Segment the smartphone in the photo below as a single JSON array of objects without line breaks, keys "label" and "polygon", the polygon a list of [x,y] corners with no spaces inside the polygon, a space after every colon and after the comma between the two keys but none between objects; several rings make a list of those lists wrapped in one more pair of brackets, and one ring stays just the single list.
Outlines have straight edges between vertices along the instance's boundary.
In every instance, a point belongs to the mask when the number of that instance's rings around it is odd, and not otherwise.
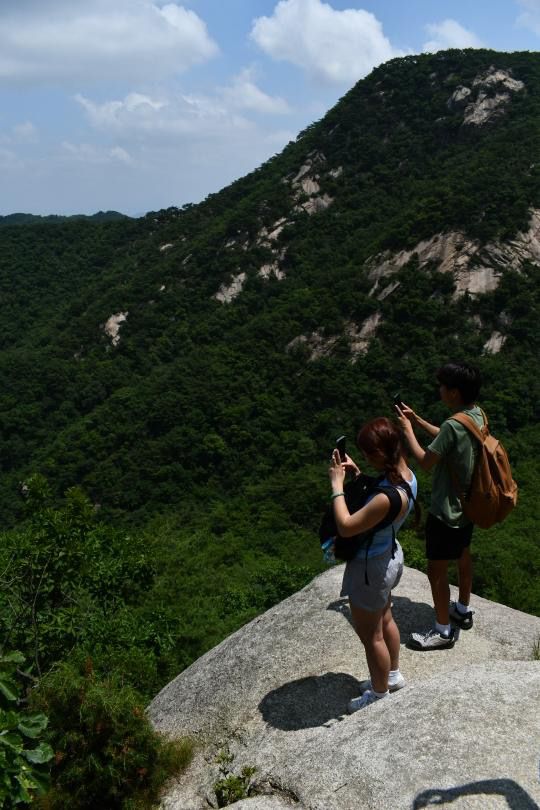
[{"label": "smartphone", "polygon": [[395,406],[398,406],[401,410],[403,407],[403,401],[402,401],[400,393],[396,393],[393,398],[393,402]]},{"label": "smartphone", "polygon": [[346,439],[345,435],[341,435],[336,441],[335,446],[339,453],[341,461],[344,462],[346,458]]}]

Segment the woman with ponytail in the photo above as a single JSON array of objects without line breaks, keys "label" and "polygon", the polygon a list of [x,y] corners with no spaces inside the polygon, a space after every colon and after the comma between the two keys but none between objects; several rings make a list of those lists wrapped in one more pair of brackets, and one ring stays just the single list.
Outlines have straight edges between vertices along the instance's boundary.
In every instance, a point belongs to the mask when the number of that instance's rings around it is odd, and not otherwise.
[{"label": "woman with ponytail", "polygon": [[361,508],[351,514],[345,500],[343,488],[347,471],[360,476],[360,469],[348,455],[343,463],[338,451],[334,450],[329,472],[332,489],[332,500],[336,525],[340,538],[352,538],[361,533],[376,529],[367,551],[363,548],[346,564],[341,595],[348,596],[354,628],[364,647],[371,679],[362,684],[362,694],[349,702],[349,712],[363,708],[405,685],[405,681],[399,670],[400,633],[392,615],[391,602],[391,591],[400,581],[403,570],[403,552],[396,538],[397,532],[413,507],[417,511],[416,499],[417,481],[406,460],[400,431],[388,418],[380,417],[364,425],[357,436],[356,444],[370,466],[380,474],[376,484],[381,488],[396,488],[402,501],[401,508],[390,524],[384,525],[391,509],[390,497],[381,491],[375,491]]}]

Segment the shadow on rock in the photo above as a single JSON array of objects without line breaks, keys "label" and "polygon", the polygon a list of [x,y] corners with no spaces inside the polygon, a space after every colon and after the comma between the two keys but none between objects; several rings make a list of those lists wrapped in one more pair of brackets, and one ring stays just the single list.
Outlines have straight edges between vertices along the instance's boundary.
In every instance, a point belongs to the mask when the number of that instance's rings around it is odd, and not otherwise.
[{"label": "shadow on rock", "polygon": [[393,615],[399,629],[401,642],[405,644],[408,640],[411,632],[426,631],[433,627],[435,618],[433,607],[427,603],[419,602],[413,602],[409,598],[393,595],[392,600]]},{"label": "shadow on rock", "polygon": [[339,613],[352,625],[352,618],[348,600],[348,598],[342,598],[329,603],[326,609]]},{"label": "shadow on rock", "polygon": [[440,806],[443,802],[446,804],[465,796],[475,795],[484,797],[491,796],[505,797],[509,810],[539,810],[538,805],[522,787],[511,779],[494,779],[492,780],[483,780],[466,784],[450,789],[430,789],[418,794],[413,804],[412,810],[420,810],[434,806]]},{"label": "shadow on rock", "polygon": [[278,729],[290,731],[322,726],[330,721],[338,718],[346,712],[348,701],[359,694],[359,681],[351,675],[343,673],[325,673],[324,675],[308,677],[289,682],[270,692],[263,698],[258,707],[265,722]]},{"label": "shadow on rock", "polygon": [[[410,598],[392,595],[392,606],[393,614],[399,629],[401,643],[407,643],[411,632],[425,631],[431,628],[434,622],[434,611],[432,606],[421,602],[412,602]],[[342,598],[329,603],[326,609],[338,612],[353,626],[351,613],[347,598]]]}]

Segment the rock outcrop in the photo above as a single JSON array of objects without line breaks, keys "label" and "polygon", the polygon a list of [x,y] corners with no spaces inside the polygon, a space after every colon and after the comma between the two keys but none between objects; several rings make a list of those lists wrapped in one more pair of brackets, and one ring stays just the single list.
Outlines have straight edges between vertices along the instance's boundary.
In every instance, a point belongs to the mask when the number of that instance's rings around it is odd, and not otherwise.
[{"label": "rock outcrop", "polygon": [[[298,201],[293,210],[297,212],[305,211],[309,216],[325,210],[333,203],[333,198],[326,194],[319,195],[320,189],[320,174],[325,167],[327,157],[321,152],[313,151],[307,157],[305,162],[290,181],[294,194],[294,198]],[[328,172],[332,177],[337,178],[342,172],[342,166]]]},{"label": "rock outcrop", "polygon": [[468,125],[480,126],[503,115],[512,99],[512,95],[525,90],[525,84],[513,78],[510,71],[499,69],[492,66],[485,72],[479,75],[472,81],[472,87],[460,86],[456,89],[448,101],[447,106],[452,110],[466,105],[464,109],[463,124]]},{"label": "rock outcrop", "polygon": [[501,333],[495,330],[491,335],[487,342],[483,345],[483,352],[487,354],[495,354],[499,352],[506,341],[506,336]]},{"label": "rock outcrop", "polygon": [[359,329],[356,324],[349,322],[345,328],[345,333],[349,341],[351,353],[351,359],[354,363],[360,355],[364,355],[368,350],[370,341],[375,335],[382,318],[381,313],[377,311],[367,318],[362,324]]},{"label": "rock outcrop", "polygon": [[455,279],[457,297],[467,292],[473,295],[492,291],[498,286],[501,272],[505,269],[519,270],[525,262],[540,263],[540,210],[534,209],[531,213],[528,231],[518,233],[514,238],[505,242],[494,241],[483,245],[477,240],[471,239],[461,232],[440,233],[420,242],[411,249],[392,253],[388,251],[368,260],[367,265],[369,278],[374,283],[370,293],[383,299],[386,287],[381,294],[380,286],[383,279],[396,273],[416,256],[421,267],[434,263],[440,272],[451,272]]},{"label": "rock outcrop", "polygon": [[126,321],[130,312],[126,311],[112,314],[102,326],[104,332],[111,340],[111,344],[116,347],[120,341],[120,328],[122,323]]},{"label": "rock outcrop", "polygon": [[239,295],[242,290],[247,277],[246,272],[241,272],[232,277],[230,283],[225,283],[221,285],[217,293],[213,297],[221,303],[230,303],[233,299]]},{"label": "rock outcrop", "polygon": [[325,336],[322,330],[316,330],[308,335],[299,335],[289,342],[286,347],[287,352],[303,347],[307,349],[310,353],[308,359],[311,362],[330,355],[339,340],[339,335]]},{"label": "rock outcrop", "polygon": [[[217,805],[213,786],[220,775],[214,758],[219,750],[227,749],[233,758],[231,770],[238,773],[243,766],[255,766],[254,785],[261,795],[235,803],[237,810],[375,810],[409,810],[428,807],[534,810],[540,800],[538,769],[540,753],[540,662],[531,660],[533,643],[540,637],[540,619],[476,597],[473,604],[476,611],[474,628],[462,634],[453,649],[421,654],[402,647],[401,667],[409,686],[350,717],[344,713],[349,698],[358,693],[358,682],[368,675],[361,646],[351,626],[347,603],[339,598],[341,566],[316,578],[310,585],[245,626],[193,664],[158,695],[148,709],[155,727],[173,737],[190,734],[199,742],[199,751],[189,769],[161,802],[163,810],[200,810]],[[409,568],[394,595],[394,611],[405,643],[411,630],[429,627],[433,620],[430,591],[426,576]]]}]

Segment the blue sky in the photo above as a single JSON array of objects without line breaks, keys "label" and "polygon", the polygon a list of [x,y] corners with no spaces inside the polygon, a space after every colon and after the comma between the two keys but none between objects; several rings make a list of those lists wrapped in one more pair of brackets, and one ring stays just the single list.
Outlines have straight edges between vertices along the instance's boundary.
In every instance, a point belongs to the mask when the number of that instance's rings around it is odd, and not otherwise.
[{"label": "blue sky", "polygon": [[1,0],[0,13],[0,213],[73,214],[112,209],[135,215],[165,207],[198,201],[251,170],[284,147],[304,126],[320,118],[347,90],[379,64],[395,56],[454,47],[488,47],[503,51],[540,49],[540,0],[364,0],[149,0]]}]

